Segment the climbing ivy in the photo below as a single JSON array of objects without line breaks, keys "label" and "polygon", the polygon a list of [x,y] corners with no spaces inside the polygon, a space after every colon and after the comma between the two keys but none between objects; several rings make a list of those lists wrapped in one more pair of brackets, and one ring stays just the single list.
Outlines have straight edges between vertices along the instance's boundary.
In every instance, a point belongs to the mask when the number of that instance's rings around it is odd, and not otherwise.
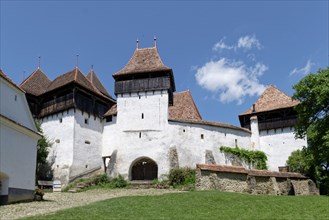
[{"label": "climbing ivy", "polygon": [[261,151],[257,150],[248,150],[240,148],[237,146],[234,148],[224,146],[220,146],[220,151],[224,153],[229,154],[236,156],[241,160],[245,162],[249,165],[253,166],[257,169],[262,170],[266,170],[267,168],[266,161],[267,163],[267,157],[265,153]]}]

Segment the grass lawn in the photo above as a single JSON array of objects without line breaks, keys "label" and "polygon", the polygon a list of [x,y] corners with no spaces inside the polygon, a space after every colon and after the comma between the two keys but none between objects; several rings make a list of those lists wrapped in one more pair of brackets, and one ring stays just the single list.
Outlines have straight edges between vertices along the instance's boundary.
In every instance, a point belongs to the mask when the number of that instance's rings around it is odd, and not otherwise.
[{"label": "grass lawn", "polygon": [[235,193],[228,193],[216,191],[191,191],[193,192],[168,194],[157,196],[122,197],[98,202],[85,206],[63,210],[50,215],[31,217],[27,219],[103,219],[208,219],[305,219],[329,219],[329,197],[323,196],[278,196],[254,195]]}]

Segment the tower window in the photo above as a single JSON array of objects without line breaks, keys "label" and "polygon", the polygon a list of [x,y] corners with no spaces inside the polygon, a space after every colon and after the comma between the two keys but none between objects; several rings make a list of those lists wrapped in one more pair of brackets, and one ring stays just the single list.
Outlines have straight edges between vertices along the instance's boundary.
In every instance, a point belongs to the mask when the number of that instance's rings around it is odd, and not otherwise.
[{"label": "tower window", "polygon": [[139,138],[141,138],[141,132],[139,132]]},{"label": "tower window", "polygon": [[143,120],[144,118],[144,114],[142,112],[141,117]]},{"label": "tower window", "polygon": [[204,139],[204,134],[201,134],[201,139]]},{"label": "tower window", "polygon": [[89,120],[86,118],[84,121],[85,124],[89,124]]}]

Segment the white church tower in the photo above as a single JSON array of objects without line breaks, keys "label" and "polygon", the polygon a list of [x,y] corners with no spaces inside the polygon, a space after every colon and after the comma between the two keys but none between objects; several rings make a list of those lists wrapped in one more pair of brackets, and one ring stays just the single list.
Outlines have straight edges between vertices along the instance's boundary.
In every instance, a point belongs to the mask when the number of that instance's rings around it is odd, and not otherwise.
[{"label": "white church tower", "polygon": [[[162,61],[155,44],[152,48],[137,48],[129,61],[124,68],[113,75],[115,82],[115,94],[117,97],[117,105],[112,108],[105,116],[107,124],[104,125],[103,144],[104,150],[103,155],[111,156],[111,160],[109,168],[110,175],[123,174],[129,173],[130,176],[124,176],[132,180],[145,179],[153,179],[158,177],[158,169],[161,174],[161,167],[157,167],[157,159],[160,155],[156,150],[161,146],[156,146],[152,140],[159,139],[168,125],[168,107],[173,104],[173,93],[175,90],[175,84],[172,69],[165,66]],[[116,168],[115,164],[122,164]],[[141,169],[147,170],[141,173]],[[114,152],[118,151],[118,155]],[[150,149],[147,152],[146,148]]]}]

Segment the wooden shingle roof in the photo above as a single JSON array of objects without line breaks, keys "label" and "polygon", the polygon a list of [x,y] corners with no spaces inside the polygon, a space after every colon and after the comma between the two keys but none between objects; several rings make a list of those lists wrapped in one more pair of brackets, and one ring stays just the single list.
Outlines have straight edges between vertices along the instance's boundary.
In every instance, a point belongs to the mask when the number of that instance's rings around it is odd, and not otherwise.
[{"label": "wooden shingle roof", "polygon": [[48,86],[51,84],[51,81],[46,75],[40,68],[37,68],[33,73],[20,84],[20,87],[28,93],[33,95],[38,96],[42,94],[47,91]]},{"label": "wooden shingle roof", "polygon": [[180,92],[174,93],[174,97],[173,104],[172,106],[169,106],[169,119],[181,119],[198,120],[202,120],[202,118],[195,104],[191,94],[190,91],[182,91],[184,92]]},{"label": "wooden shingle roof", "polygon": [[167,71],[172,72],[171,68],[165,66],[162,61],[156,47],[151,47],[153,48],[137,48],[129,61],[124,68],[112,75],[115,79],[117,76],[134,74],[139,73],[156,72],[163,71]]},{"label": "wooden shingle roof", "polygon": [[106,89],[98,78],[96,74],[92,69],[91,72],[90,70],[86,77],[103,95],[105,95],[109,97],[111,97],[109,93],[108,93]]},{"label": "wooden shingle roof", "polygon": [[278,89],[274,86],[270,85],[257,100],[255,103],[255,112],[253,112],[253,107],[251,107],[246,111],[239,115],[250,115],[248,114],[263,112],[286,108],[293,107],[299,104],[299,102],[295,100],[294,100],[283,92]]}]

